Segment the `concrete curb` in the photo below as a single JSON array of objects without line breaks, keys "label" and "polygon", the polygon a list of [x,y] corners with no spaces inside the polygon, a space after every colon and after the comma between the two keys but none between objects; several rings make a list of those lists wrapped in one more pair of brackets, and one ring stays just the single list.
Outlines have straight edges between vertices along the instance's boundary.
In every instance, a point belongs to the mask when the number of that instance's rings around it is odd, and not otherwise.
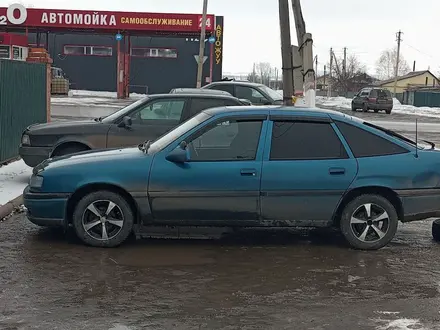
[{"label": "concrete curb", "polygon": [[0,220],[6,217],[12,213],[16,208],[23,204],[23,195],[21,195],[19,196],[5,204],[0,206]]}]

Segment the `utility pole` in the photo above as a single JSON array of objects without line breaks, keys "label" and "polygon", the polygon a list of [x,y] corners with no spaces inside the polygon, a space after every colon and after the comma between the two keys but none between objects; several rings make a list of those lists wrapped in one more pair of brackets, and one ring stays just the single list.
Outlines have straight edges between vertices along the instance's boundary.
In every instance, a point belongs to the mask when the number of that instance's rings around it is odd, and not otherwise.
[{"label": "utility pole", "polygon": [[397,81],[399,70],[400,52],[400,45],[402,40],[401,38],[402,32],[399,30],[397,33],[397,48],[396,65],[395,69],[394,86],[394,97],[396,97],[397,85]]},{"label": "utility pole", "polygon": [[315,82],[315,91],[317,87],[318,68],[318,55],[315,55],[315,79],[316,77]]},{"label": "utility pole", "polygon": [[206,28],[207,12],[208,0],[203,0],[203,12],[202,16],[201,33],[200,39],[199,58],[197,76],[197,83],[196,87],[201,89],[202,81],[203,70],[204,58],[205,39],[206,33]]},{"label": "utility pole", "polygon": [[416,61],[414,61],[413,64],[413,72],[416,71]]},{"label": "utility pole", "polygon": [[325,85],[326,81],[326,73],[327,75],[326,70],[326,65],[324,65],[324,69],[323,82],[323,88],[325,88],[326,84]]},{"label": "utility pole", "polygon": [[333,61],[333,51],[331,47],[330,50],[330,64],[329,73],[328,90],[328,97],[331,97],[332,93],[332,79]]},{"label": "utility pole", "polygon": [[347,53],[347,49],[345,46],[343,50],[344,51],[344,55],[343,68],[343,73],[345,79],[346,73],[346,63]]},{"label": "utility pole", "polygon": [[293,87],[293,75],[292,58],[291,45],[290,26],[289,9],[289,5],[288,0],[279,0],[279,16],[280,24],[281,40],[282,62],[283,84],[283,103],[286,105],[292,105]]}]

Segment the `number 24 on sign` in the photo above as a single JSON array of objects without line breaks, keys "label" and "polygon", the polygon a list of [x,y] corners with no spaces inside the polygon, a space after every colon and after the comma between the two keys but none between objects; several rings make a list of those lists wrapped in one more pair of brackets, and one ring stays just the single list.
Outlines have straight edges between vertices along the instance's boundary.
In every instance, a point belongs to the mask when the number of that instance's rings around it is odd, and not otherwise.
[{"label": "number 24 on sign", "polygon": [[[207,18],[206,21],[206,26],[207,28],[211,28],[211,18]],[[199,25],[200,29],[202,27],[202,23],[203,19],[201,16],[199,19]]]}]

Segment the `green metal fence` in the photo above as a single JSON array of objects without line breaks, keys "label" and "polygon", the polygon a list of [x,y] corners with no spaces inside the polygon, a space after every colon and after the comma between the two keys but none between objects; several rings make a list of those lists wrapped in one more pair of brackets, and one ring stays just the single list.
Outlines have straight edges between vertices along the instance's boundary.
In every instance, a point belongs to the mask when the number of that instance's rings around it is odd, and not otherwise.
[{"label": "green metal fence", "polygon": [[0,163],[18,156],[18,149],[21,142],[21,136],[24,129],[28,126],[34,123],[43,123],[47,121],[47,97],[46,86],[47,77],[45,64],[6,60],[0,60]]}]

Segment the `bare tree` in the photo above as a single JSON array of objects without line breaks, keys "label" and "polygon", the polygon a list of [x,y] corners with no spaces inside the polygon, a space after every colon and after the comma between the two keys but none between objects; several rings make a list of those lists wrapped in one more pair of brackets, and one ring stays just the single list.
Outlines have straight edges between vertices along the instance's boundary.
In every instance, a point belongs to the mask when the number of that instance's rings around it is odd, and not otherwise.
[{"label": "bare tree", "polygon": [[334,55],[334,61],[332,69],[332,88],[336,91],[342,92],[346,93],[350,91],[354,92],[361,88],[365,87],[365,85],[371,84],[372,80],[370,76],[366,74],[366,68],[355,55],[348,56],[344,68],[344,61],[342,57],[337,57]]},{"label": "bare tree", "polygon": [[271,77],[272,69],[272,67],[270,63],[266,62],[261,62],[256,64],[256,71],[258,76],[260,77],[261,81],[262,84],[269,85]]},{"label": "bare tree", "polygon": [[[376,72],[379,79],[384,80],[393,78],[395,74],[396,63],[397,57],[397,48],[392,49],[384,50],[379,58],[376,63]],[[400,53],[398,72],[398,76],[406,75],[410,71],[410,67],[404,57]]]}]

